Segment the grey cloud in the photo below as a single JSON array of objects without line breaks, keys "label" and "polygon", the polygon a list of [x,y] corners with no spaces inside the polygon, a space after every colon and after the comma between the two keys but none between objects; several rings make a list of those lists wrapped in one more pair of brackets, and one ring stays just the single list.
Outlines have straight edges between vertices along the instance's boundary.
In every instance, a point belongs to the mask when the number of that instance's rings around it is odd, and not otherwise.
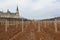
[{"label": "grey cloud", "polygon": [[36,2],[40,0],[32,0],[32,2]]},{"label": "grey cloud", "polygon": [[60,0],[56,0],[56,2],[60,2]]},{"label": "grey cloud", "polygon": [[[60,9],[53,6],[49,7],[47,7],[43,9],[38,9],[40,10],[35,11],[29,8],[24,9],[21,11],[21,15],[26,18],[33,19],[33,18],[36,19],[45,19],[49,18],[56,17],[60,16],[60,10],[59,12]],[[24,14],[24,15],[23,16],[23,14]]]}]

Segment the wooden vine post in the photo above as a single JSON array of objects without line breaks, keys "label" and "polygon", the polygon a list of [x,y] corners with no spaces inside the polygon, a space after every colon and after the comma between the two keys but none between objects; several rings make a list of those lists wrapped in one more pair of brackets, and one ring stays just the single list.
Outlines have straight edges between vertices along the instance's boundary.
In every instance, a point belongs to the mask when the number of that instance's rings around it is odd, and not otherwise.
[{"label": "wooden vine post", "polygon": [[23,18],[22,21],[22,33],[24,29],[23,28],[23,24],[24,26]]},{"label": "wooden vine post", "polygon": [[57,19],[56,18],[54,23],[55,25],[55,32],[57,32]]},{"label": "wooden vine post", "polygon": [[7,29],[9,24],[7,20],[5,22],[5,30],[7,33]]},{"label": "wooden vine post", "polygon": [[38,32],[40,32],[40,22],[38,22]]}]

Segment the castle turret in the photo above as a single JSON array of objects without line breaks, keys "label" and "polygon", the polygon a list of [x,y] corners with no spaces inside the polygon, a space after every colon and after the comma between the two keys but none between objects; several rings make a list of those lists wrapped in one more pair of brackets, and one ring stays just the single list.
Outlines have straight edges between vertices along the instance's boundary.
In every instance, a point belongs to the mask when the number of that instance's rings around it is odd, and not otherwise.
[{"label": "castle turret", "polygon": [[7,9],[7,13],[10,13],[9,9]]}]

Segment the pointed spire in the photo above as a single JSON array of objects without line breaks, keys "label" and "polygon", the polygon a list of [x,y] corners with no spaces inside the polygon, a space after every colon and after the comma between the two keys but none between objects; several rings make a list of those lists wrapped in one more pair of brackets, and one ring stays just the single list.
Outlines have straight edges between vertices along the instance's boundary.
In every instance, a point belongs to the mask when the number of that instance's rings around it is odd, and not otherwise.
[{"label": "pointed spire", "polygon": [[16,15],[19,19],[19,12],[18,5],[16,11]]},{"label": "pointed spire", "polygon": [[18,10],[18,5],[17,7],[17,12]]}]

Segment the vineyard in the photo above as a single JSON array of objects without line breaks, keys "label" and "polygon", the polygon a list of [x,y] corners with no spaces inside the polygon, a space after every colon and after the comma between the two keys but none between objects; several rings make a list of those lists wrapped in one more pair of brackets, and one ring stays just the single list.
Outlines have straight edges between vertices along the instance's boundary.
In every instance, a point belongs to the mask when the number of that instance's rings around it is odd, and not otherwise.
[{"label": "vineyard", "polygon": [[9,21],[1,21],[0,24],[0,40],[60,40],[60,20],[55,20],[53,21],[11,21],[13,22]]}]

